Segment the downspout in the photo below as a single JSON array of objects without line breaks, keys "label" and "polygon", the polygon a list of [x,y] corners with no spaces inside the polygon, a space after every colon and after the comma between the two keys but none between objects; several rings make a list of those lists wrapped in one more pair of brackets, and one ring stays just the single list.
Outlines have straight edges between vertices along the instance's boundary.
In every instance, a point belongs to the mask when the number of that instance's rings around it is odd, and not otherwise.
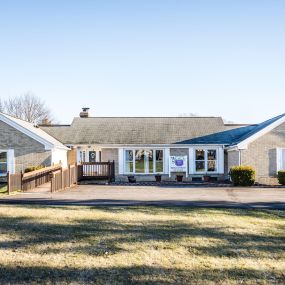
[{"label": "downspout", "polygon": [[239,166],[243,165],[242,164],[242,154],[240,148],[239,150]]}]

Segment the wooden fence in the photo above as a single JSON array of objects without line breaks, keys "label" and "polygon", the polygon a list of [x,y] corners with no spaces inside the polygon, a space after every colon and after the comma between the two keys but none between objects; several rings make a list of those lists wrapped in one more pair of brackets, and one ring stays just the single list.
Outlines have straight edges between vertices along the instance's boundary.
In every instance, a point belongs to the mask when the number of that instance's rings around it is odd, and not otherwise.
[{"label": "wooden fence", "polygon": [[23,191],[27,191],[35,188],[51,181],[50,173],[51,175],[51,173],[60,169],[61,169],[61,166],[57,165],[58,166],[53,166],[44,168],[42,169],[27,173],[24,174],[22,180],[22,189]]},{"label": "wooden fence", "polygon": [[8,171],[7,178],[7,189],[9,194],[16,191],[22,190],[22,179],[23,175],[22,173],[10,174]]},{"label": "wooden fence", "polygon": [[61,165],[57,165],[55,166],[47,167],[42,169],[27,173],[22,173],[10,174],[8,171],[7,178],[7,183],[8,193],[10,193],[16,191],[27,191],[35,188],[51,181],[51,177],[50,174],[55,171],[61,169]]},{"label": "wooden fence", "polygon": [[51,173],[51,192],[54,192],[71,187],[76,184],[77,184],[78,179],[77,176],[77,169],[76,165],[70,165],[69,167],[65,169],[61,169]]},{"label": "wooden fence", "polygon": [[8,179],[8,192],[10,193],[17,190],[26,191],[36,188],[46,183],[51,182],[51,192],[59,191],[59,190],[68,188],[78,183],[78,181],[87,179],[96,180],[101,179],[107,180],[111,182],[115,180],[115,165],[114,161],[110,162],[87,163],[83,163],[79,165],[69,165],[69,167],[64,169],[59,165],[45,168],[39,170],[24,174],[20,173],[14,174],[8,174],[7,181]]},{"label": "wooden fence", "polygon": [[111,182],[115,180],[115,163],[114,161],[110,161],[108,162],[101,162],[91,163],[85,162],[77,166],[78,168],[78,180],[100,180],[107,180]]}]

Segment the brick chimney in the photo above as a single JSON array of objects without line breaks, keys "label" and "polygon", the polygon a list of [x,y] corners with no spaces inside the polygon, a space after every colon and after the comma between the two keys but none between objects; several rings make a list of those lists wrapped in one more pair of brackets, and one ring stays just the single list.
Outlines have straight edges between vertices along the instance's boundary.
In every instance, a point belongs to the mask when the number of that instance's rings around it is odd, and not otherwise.
[{"label": "brick chimney", "polygon": [[52,124],[51,123],[48,119],[49,118],[45,118],[43,119],[42,120],[41,125],[47,126]]},{"label": "brick chimney", "polygon": [[79,115],[80,115],[80,118],[88,118],[89,116],[89,109],[91,109],[87,107],[83,107],[82,110]]}]

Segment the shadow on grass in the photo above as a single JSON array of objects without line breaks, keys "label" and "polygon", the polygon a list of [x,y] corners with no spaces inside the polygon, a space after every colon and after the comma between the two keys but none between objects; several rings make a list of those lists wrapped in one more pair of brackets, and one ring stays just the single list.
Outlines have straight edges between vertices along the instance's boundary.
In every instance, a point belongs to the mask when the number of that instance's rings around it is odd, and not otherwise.
[{"label": "shadow on grass", "polygon": [[[130,244],[134,245],[145,242],[145,247],[152,246],[156,242],[163,242],[164,246],[171,242],[176,246],[184,246],[189,252],[189,259],[198,256],[206,256],[232,258],[242,257],[257,258],[271,255],[277,262],[285,248],[285,227],[280,228],[278,234],[268,234],[242,233],[231,231],[217,221],[212,226],[194,223],[185,223],[179,220],[164,221],[152,219],[141,222],[137,220],[133,221],[104,219],[87,219],[79,218],[75,220],[70,220],[65,224],[47,223],[39,218],[0,216],[0,232],[17,237],[17,240],[5,241],[0,242],[0,249],[17,251],[32,247],[34,251],[41,254],[48,253],[57,254],[71,252],[83,254],[87,256],[103,256],[108,253],[107,259],[116,254],[128,250],[121,245]],[[223,270],[184,271],[173,269],[148,266],[119,268],[114,267],[99,269],[80,269],[73,268],[25,267],[20,266],[15,268],[0,267],[0,283],[4,284],[8,277],[10,283],[20,280],[28,283],[40,281],[40,283],[76,282],[84,284],[92,282],[100,284],[157,284],[172,284],[176,282],[180,284],[190,284],[189,281],[194,280],[201,282],[206,279],[215,282],[229,279],[237,280],[262,279],[267,281],[269,277],[278,280],[285,277],[274,272],[245,269]],[[275,211],[261,211],[229,209],[225,210],[213,210],[181,208],[152,208],[129,207],[125,208],[98,208],[107,213],[129,212],[134,213],[138,211],[154,217],[160,214],[176,214],[187,215],[198,214],[202,216],[217,213],[229,215],[242,215],[250,217],[280,219],[279,215],[275,215]],[[213,242],[205,246],[197,244],[188,244],[184,238],[216,239],[218,243]],[[36,246],[49,244],[51,245],[40,251]],[[56,243],[62,243],[60,248],[52,247]],[[45,207],[50,210],[57,207]],[[64,245],[71,242],[71,246]],[[28,206],[35,209],[41,208]],[[161,245],[157,245],[159,250]]]},{"label": "shadow on grass", "polygon": [[21,284],[25,283],[48,284],[56,284],[60,283],[67,284],[75,282],[78,284],[138,284],[136,285],[149,284],[155,285],[164,284],[174,284],[174,282],[178,284],[210,284],[221,284],[224,279],[235,284],[244,284],[244,281],[251,284],[266,284],[262,281],[268,276],[271,278],[267,284],[284,284],[282,282],[284,275],[274,276],[272,272],[263,270],[243,269],[211,270],[184,270],[145,266],[116,267],[84,269],[70,268],[70,267],[61,269],[46,267],[38,267],[33,267],[0,268],[1,280],[10,284],[19,282],[16,276],[21,276]]}]

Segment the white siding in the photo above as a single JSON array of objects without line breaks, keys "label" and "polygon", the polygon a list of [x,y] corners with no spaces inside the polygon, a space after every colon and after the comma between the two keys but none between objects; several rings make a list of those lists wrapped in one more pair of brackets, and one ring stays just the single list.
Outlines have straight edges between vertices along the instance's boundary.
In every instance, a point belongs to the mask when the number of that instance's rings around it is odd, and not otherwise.
[{"label": "white siding", "polygon": [[52,158],[51,160],[52,164],[59,164],[60,164],[60,162],[63,167],[67,167],[67,150],[55,148],[55,149],[52,150]]},{"label": "white siding", "polygon": [[119,173],[120,175],[124,174],[124,150],[125,149],[121,148],[119,150],[119,156],[118,160],[119,164]]},{"label": "white siding", "polygon": [[12,174],[16,173],[15,172],[15,160],[14,149],[9,149],[7,152],[7,171],[11,173]]},{"label": "white siding", "polygon": [[192,146],[192,148],[189,148],[189,174],[194,174],[195,172],[195,150]]}]

